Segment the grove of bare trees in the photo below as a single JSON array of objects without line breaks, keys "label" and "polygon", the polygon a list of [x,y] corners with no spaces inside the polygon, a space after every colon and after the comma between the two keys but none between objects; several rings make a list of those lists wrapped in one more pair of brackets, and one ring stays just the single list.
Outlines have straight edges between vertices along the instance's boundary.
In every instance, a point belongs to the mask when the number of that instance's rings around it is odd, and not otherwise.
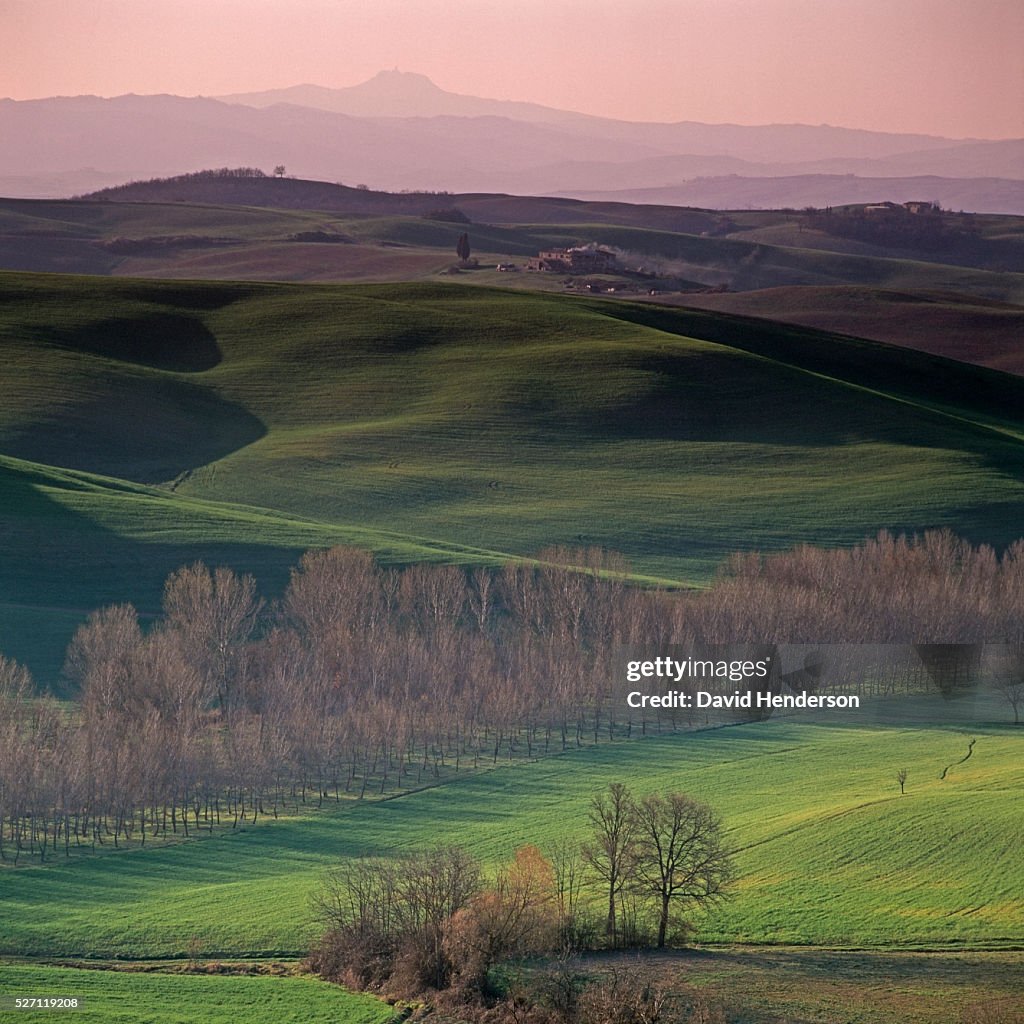
[{"label": "grove of bare trees", "polygon": [[[366,552],[345,548],[311,551],[301,558],[281,599],[266,602],[252,577],[198,564],[175,571],[166,582],[162,614],[142,628],[137,610],[127,603],[100,608],[87,618],[68,647],[65,672],[76,699],[61,702],[39,694],[25,669],[0,657],[0,859],[44,858],[98,845],[132,844],[279,815],[284,809],[412,787],[470,767],[697,724],[693,714],[653,715],[613,699],[611,685],[617,653],[626,647],[728,643],[1003,643],[1011,653],[1000,686],[1015,712],[1022,702],[1020,645],[1024,640],[1024,541],[1000,555],[942,532],[915,538],[881,536],[854,549],[833,551],[804,547],[778,556],[736,555],[707,591],[671,591],[632,585],[624,559],[603,551],[553,548],[497,569],[420,565],[399,569],[380,566]],[[933,686],[924,658],[856,681],[881,693]],[[608,874],[608,926],[615,931],[621,878],[613,849],[594,841],[588,859]],[[821,685],[820,665],[808,658],[802,686]]]},{"label": "grove of bare trees", "polygon": [[[725,847],[721,822],[708,806],[681,792],[656,793],[637,799],[619,782],[593,797],[589,821],[591,842],[580,844],[574,837],[558,844],[549,859],[534,845],[524,846],[488,879],[481,865],[460,846],[441,846],[394,857],[349,860],[326,877],[313,902],[326,931],[310,958],[310,966],[325,979],[406,998],[436,997],[440,992],[462,1005],[491,1006],[505,1004],[515,1019],[598,1022],[603,988],[591,986],[582,975],[563,971],[548,975],[545,993],[527,987],[510,995],[492,969],[510,960],[537,957],[564,959],[587,950],[624,945],[666,945],[671,920],[674,937],[688,934],[691,925],[680,916],[706,909],[725,897],[733,876],[731,854]],[[613,899],[627,893],[634,902],[632,927],[601,931],[585,925],[594,895],[599,907],[610,890]],[[538,1002],[560,1012],[552,1015],[515,1016],[535,1009]],[[641,1006],[654,993],[629,990]]]}]

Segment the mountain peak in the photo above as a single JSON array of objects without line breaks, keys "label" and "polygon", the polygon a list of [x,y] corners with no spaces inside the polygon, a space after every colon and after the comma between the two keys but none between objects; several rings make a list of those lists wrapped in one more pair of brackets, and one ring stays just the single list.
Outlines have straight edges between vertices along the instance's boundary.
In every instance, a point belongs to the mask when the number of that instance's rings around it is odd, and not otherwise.
[{"label": "mountain peak", "polygon": [[449,116],[474,117],[490,116],[518,118],[522,120],[543,122],[575,119],[580,116],[547,108],[531,103],[488,99],[451,92],[437,85],[424,74],[400,70],[396,68],[378,71],[374,76],[354,86],[334,88],[308,84],[256,93],[236,94],[218,97],[224,102],[259,107],[265,107],[280,103],[310,107],[358,117],[426,117]]},{"label": "mountain peak", "polygon": [[420,73],[402,71],[395,68],[390,70],[381,70],[371,78],[344,91],[391,98],[402,97],[422,97],[428,95],[440,95],[444,93],[431,79]]}]

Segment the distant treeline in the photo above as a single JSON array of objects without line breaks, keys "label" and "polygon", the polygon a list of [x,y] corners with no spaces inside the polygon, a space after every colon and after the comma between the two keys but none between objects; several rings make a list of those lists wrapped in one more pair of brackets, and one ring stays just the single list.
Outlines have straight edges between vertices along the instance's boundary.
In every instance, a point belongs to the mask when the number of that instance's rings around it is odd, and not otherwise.
[{"label": "distant treeline", "polygon": [[965,246],[976,248],[978,229],[974,215],[940,210],[937,204],[930,204],[919,212],[912,212],[904,206],[892,203],[869,207],[857,206],[808,211],[806,215],[810,226],[831,235],[889,247],[941,251],[947,250],[956,251]]},{"label": "distant treeline", "polygon": [[285,167],[278,165],[270,175],[259,168],[249,167],[207,169],[174,176],[131,181],[74,197],[95,201],[223,202],[263,205],[272,197],[272,205],[278,208],[328,210],[347,213],[422,216],[438,209],[440,196],[443,202],[451,194],[446,191],[424,190],[379,191],[362,184],[347,186],[343,184],[291,178],[285,188],[277,186],[284,178]]},{"label": "distant treeline", "polygon": [[227,179],[261,179],[271,177],[258,167],[239,167],[233,168],[223,167],[214,169],[207,169],[166,177],[155,177],[150,179],[129,181],[121,185],[109,186],[93,194],[93,196],[107,196],[130,190],[141,184],[153,184],[186,183]]},{"label": "distant treeline", "polygon": [[[285,807],[408,786],[501,757],[534,756],[645,731],[696,725],[695,711],[657,719],[610,697],[616,654],[626,647],[731,643],[1021,642],[1024,638],[1024,541],[999,556],[941,531],[916,538],[881,536],[852,550],[801,548],[782,555],[735,555],[707,592],[675,592],[634,586],[623,558],[603,551],[553,548],[499,570],[417,565],[399,570],[378,566],[367,552],[342,548],[312,551],[302,557],[281,600],[267,604],[252,577],[198,564],[178,570],[165,583],[162,618],[145,632],[131,604],[100,608],[81,626],[69,647],[64,671],[79,695],[72,705],[37,697],[27,670],[0,656],[0,857],[46,856],[75,847],[133,842],[279,814]],[[928,686],[928,673],[901,666],[891,678],[853,681],[883,693]]]}]

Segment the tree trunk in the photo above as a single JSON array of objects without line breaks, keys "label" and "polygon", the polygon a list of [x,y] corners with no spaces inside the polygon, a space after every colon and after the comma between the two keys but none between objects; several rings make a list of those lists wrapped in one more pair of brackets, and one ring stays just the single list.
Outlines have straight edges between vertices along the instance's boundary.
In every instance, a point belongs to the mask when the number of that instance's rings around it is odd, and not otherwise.
[{"label": "tree trunk", "polygon": [[659,922],[657,944],[658,948],[664,948],[666,941],[669,912],[669,898],[667,894],[662,894],[661,911]]}]

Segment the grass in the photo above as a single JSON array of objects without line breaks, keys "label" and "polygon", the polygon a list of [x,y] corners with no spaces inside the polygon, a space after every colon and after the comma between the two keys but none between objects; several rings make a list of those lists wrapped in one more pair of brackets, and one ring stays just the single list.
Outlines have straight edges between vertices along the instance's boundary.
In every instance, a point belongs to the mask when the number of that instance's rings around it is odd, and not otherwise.
[{"label": "grass", "polygon": [[[894,1019],[909,1024],[951,1024],[968,1007],[994,1002],[1011,1005],[1024,997],[1021,953],[938,954],[726,949],[615,956],[588,957],[581,966],[592,977],[612,963],[646,963],[669,987],[682,984],[700,990],[712,1005],[723,1006],[734,1024],[776,1024],[782,1014],[788,1020],[812,1020],[819,1024],[890,1024]],[[56,966],[0,964],[0,995],[77,995],[86,1001],[73,1019],[118,1024],[174,1024],[199,1020],[213,1023],[237,1020],[240,1005],[252,1024],[343,1021],[347,1024],[382,1024],[395,1019],[393,1009],[378,1000],[349,993],[309,978],[170,974],[80,969]],[[1,1012],[0,1020],[21,1018]]]},{"label": "grass", "polygon": [[8,274],[0,278],[0,340],[5,401],[0,409],[0,474],[5,496],[0,523],[11,541],[0,554],[0,649],[27,659],[51,682],[68,636],[69,615],[122,599],[156,611],[162,578],[177,565],[200,558],[255,572],[267,589],[279,588],[301,549],[320,544],[355,542],[396,563],[426,558],[494,564],[553,543],[602,546],[624,552],[639,575],[682,583],[704,582],[732,550],[857,543],[881,527],[910,531],[943,526],[1001,547],[1017,538],[1024,495],[1024,384],[1009,376],[902,349],[717,314],[432,283],[349,286],[164,282]]},{"label": "grass", "polygon": [[[215,976],[124,972],[35,965],[0,964],[0,995],[20,997],[81,997],[84,1008],[73,1012],[72,1019],[83,1024],[180,1024],[199,1020],[213,1024],[244,1019],[250,1024],[333,1024],[339,1020],[349,1024],[384,1024],[395,1019],[393,1008],[372,997],[354,994],[311,978],[264,976]],[[21,1020],[32,1012],[0,1012],[0,1020]],[[53,1011],[37,1011],[37,1015],[51,1016]]]},{"label": "grass", "polygon": [[[272,593],[305,548],[342,542],[369,548],[390,563],[430,560],[494,564],[551,543],[599,544],[626,552],[640,577],[702,584],[731,549],[854,543],[881,527],[912,530],[944,525],[998,546],[1017,538],[1024,491],[1024,384],[1000,374],[824,333],[721,316],[435,283],[346,286],[170,282],[0,274],[0,537],[0,650],[29,662],[44,681],[56,681],[66,639],[93,606],[128,599],[153,614],[166,573],[197,558],[254,572]],[[524,844],[583,834],[589,796],[610,781],[628,780],[638,793],[679,787],[711,802],[724,816],[741,872],[733,901],[699,924],[704,953],[679,960],[681,977],[741,1003],[729,1019],[847,1021],[946,1021],[982,994],[1016,995],[1024,933],[1020,732],[916,706],[897,724],[866,712],[807,722],[786,720],[581,749],[536,763],[510,763],[386,801],[352,802],[172,845],[77,854],[67,861],[0,869],[0,955],[168,959],[301,955],[317,932],[308,901],[326,868],[349,856],[392,853],[454,835],[492,866]],[[176,204],[2,203],[0,262],[13,253],[27,268],[220,277],[429,276],[444,264],[461,226],[420,220]],[[1022,276],[646,230],[589,224],[571,203],[562,222],[471,230],[475,250],[514,255],[591,236],[753,284],[854,281],[888,287],[948,287],[1019,298]],[[139,974],[25,965],[0,965],[0,989],[86,994],[85,1019],[174,1021],[248,1019],[387,1021],[391,1009],[303,978]],[[235,238],[232,246],[119,258],[95,241],[197,233]],[[290,233],[333,230],[356,240],[339,246],[286,242]],[[939,780],[976,736],[973,756]],[[894,773],[908,769],[907,794],[900,796]],[[872,951],[822,954],[820,945]]]},{"label": "grass", "polygon": [[[0,871],[0,903],[6,908],[0,955],[180,958],[192,947],[204,958],[302,955],[316,932],[308,900],[327,867],[347,857],[395,852],[435,843],[441,834],[454,837],[490,864],[500,863],[527,841],[545,847],[558,838],[584,835],[588,801],[595,791],[613,781],[628,781],[639,794],[679,788],[711,803],[723,814],[741,873],[734,900],[700,924],[699,941],[921,949],[1018,949],[1024,941],[1024,910],[1018,897],[1024,876],[1016,851],[1024,841],[1019,794],[1024,772],[1019,756],[1020,736],[1010,728],[974,724],[970,735],[978,737],[972,758],[939,781],[942,768],[963,755],[968,735],[951,725],[890,727],[835,717],[816,724],[788,720],[617,743],[464,775],[442,786],[380,801],[352,801],[295,818],[281,819],[171,846],[75,855],[69,860]],[[900,797],[894,771],[908,768],[907,795]]]},{"label": "grass", "polygon": [[[698,989],[712,1005],[723,1007],[727,1020],[736,1024],[776,1024],[780,1021],[812,1021],[816,1024],[893,1024],[948,1024],[961,1020],[964,1009],[989,1004],[1018,1005],[1024,996],[1024,956],[1018,953],[978,954],[933,954],[850,952],[793,949],[755,950],[740,948],[644,955],[642,959],[669,985],[681,983]],[[594,960],[593,967],[600,967],[608,960],[603,957]]]}]

